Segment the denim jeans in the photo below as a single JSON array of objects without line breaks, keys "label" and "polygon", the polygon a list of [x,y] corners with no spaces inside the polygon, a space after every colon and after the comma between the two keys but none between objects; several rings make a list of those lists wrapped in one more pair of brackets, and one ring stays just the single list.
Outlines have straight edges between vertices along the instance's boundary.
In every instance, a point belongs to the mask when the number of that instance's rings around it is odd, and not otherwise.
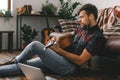
[{"label": "denim jeans", "polygon": [[[61,75],[73,74],[74,74],[74,73],[76,70],[76,66],[73,64],[68,60],[64,57],[62,56],[50,49],[49,48],[45,50],[43,50],[44,46],[43,44],[42,44],[38,41],[34,41],[30,43],[20,54],[21,55],[16,56],[16,58],[15,58],[17,63],[12,64],[8,65],[0,66],[0,76],[8,76],[19,75],[23,74],[19,66],[18,66],[17,62],[18,63],[22,63],[26,64],[40,68],[44,71],[46,71],[54,73],[63,76]],[[36,55],[38,55],[38,57],[36,58],[32,58]]]}]

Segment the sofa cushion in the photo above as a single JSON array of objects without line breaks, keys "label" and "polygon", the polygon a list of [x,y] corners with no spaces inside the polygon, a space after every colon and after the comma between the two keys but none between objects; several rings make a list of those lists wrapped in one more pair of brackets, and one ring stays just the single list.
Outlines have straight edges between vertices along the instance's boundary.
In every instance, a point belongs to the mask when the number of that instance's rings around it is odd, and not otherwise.
[{"label": "sofa cushion", "polygon": [[70,32],[75,30],[77,26],[79,26],[80,25],[78,21],[71,20],[59,19],[58,21],[61,27],[63,32]]}]

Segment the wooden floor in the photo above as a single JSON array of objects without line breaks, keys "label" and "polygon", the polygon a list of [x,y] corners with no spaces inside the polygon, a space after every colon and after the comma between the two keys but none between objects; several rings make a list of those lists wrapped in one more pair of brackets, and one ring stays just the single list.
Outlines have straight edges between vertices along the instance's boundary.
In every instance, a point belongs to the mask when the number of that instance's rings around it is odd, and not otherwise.
[{"label": "wooden floor", "polygon": [[[109,72],[105,72],[107,73],[94,69],[87,68],[85,69],[84,67],[83,71],[81,71],[79,75],[73,76],[66,76],[62,77],[55,75],[47,75],[45,76],[50,76],[56,78],[58,80],[120,80],[120,74],[109,74]],[[12,58],[13,57],[14,57],[20,53],[20,51],[15,51],[13,52],[0,52],[0,63],[3,63],[1,62],[6,61]],[[1,78],[0,76],[0,80],[28,80],[23,76],[19,77],[21,76],[17,76],[15,77],[9,77]]]}]

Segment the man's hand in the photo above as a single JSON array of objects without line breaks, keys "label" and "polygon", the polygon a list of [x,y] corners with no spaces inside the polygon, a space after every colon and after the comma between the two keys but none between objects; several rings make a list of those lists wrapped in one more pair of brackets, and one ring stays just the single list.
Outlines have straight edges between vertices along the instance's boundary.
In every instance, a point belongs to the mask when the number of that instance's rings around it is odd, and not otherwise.
[{"label": "man's hand", "polygon": [[50,47],[50,48],[56,52],[59,52],[60,47],[59,42],[60,42],[60,38],[58,37],[52,37],[54,38],[50,38],[55,41],[54,45]]}]

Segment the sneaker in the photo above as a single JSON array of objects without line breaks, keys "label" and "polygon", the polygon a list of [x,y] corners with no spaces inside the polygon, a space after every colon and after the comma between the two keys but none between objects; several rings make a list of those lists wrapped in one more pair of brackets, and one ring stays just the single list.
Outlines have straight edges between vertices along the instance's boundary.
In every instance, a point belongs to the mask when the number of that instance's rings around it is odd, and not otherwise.
[{"label": "sneaker", "polygon": [[12,58],[12,59],[4,63],[0,64],[0,66],[5,65],[11,64],[15,63],[15,58]]}]

